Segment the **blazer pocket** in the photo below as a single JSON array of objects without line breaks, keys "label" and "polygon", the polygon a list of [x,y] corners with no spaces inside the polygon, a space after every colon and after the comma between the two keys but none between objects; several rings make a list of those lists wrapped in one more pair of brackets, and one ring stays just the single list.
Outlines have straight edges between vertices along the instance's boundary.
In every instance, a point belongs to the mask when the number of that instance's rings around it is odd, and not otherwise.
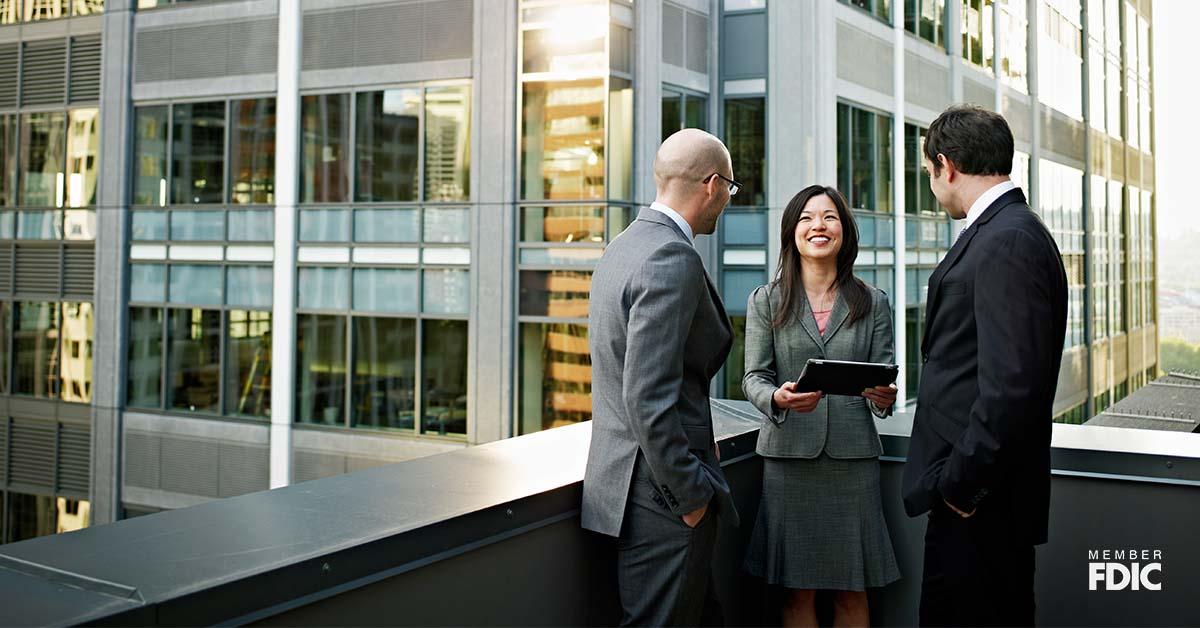
[{"label": "blazer pocket", "polygon": [[688,443],[689,450],[693,450],[708,451],[712,445],[712,436],[710,431],[706,426],[683,424],[683,426]]},{"label": "blazer pocket", "polygon": [[926,417],[929,419],[929,423],[932,430],[947,443],[952,445],[958,441],[967,427],[967,423],[961,423],[934,408],[932,405],[928,405]]},{"label": "blazer pocket", "polygon": [[950,295],[965,294],[967,291],[967,287],[964,282],[954,281],[944,281],[941,288],[941,292],[946,295]]}]

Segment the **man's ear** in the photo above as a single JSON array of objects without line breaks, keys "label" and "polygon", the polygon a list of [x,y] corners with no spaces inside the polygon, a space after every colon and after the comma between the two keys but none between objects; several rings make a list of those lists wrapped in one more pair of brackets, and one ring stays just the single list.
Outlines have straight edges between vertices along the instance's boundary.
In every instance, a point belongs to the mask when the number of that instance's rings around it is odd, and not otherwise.
[{"label": "man's ear", "polygon": [[957,175],[957,170],[956,165],[943,154],[939,153],[937,157],[942,169],[946,171],[946,179],[947,183],[953,183],[956,175]]}]

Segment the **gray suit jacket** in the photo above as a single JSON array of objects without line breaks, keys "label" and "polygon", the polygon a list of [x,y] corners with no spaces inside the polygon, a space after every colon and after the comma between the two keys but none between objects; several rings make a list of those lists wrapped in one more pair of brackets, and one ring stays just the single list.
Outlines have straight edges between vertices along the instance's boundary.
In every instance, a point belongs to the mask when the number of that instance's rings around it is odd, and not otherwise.
[{"label": "gray suit jacket", "polygon": [[748,298],[743,389],[746,396],[766,417],[757,442],[757,453],[762,456],[796,458],[817,458],[823,451],[833,458],[871,458],[882,454],[882,449],[871,411],[863,397],[829,396],[823,397],[811,413],[800,413],[776,408],[771,400],[774,392],[784,381],[796,381],[809,358],[885,363],[894,362],[894,345],[891,310],[885,292],[870,287],[872,307],[868,315],[852,325],[846,325],[850,307],[839,295],[831,312],[824,337],[820,334],[806,296],[801,294],[801,312],[782,327],[775,329],[771,326],[782,298],[773,282],[758,288]]},{"label": "gray suit jacket", "polygon": [[619,536],[636,463],[647,466],[655,489],[674,515],[681,516],[711,502],[710,508],[737,521],[728,487],[716,457],[708,392],[710,380],[723,365],[732,343],[731,326],[719,296],[705,272],[701,258],[679,227],[669,218],[655,210],[643,209],[636,220],[607,247],[592,277],[589,313],[589,342],[592,365],[592,434],[583,487],[582,527],[611,536]]}]

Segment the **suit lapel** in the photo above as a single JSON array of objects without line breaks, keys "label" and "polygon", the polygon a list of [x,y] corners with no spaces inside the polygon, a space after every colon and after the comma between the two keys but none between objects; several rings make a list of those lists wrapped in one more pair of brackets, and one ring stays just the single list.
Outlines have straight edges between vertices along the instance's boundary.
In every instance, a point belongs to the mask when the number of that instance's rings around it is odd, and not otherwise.
[{"label": "suit lapel", "polygon": [[843,324],[847,318],[849,313],[849,308],[839,289],[839,292],[827,322],[826,331],[822,338],[823,344],[828,344]]},{"label": "suit lapel", "polygon": [[799,291],[803,302],[803,306],[799,316],[802,327],[810,337],[815,345],[824,353],[824,341],[816,323],[812,308],[808,301],[807,296],[802,286]]}]

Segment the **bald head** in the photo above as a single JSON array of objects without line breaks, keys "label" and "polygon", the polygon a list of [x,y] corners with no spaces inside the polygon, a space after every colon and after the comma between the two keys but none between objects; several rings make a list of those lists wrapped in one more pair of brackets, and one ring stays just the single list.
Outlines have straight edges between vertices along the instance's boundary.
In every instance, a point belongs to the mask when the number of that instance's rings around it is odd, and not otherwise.
[{"label": "bald head", "polygon": [[732,177],[729,152],[721,140],[706,132],[696,129],[685,129],[673,134],[664,141],[657,152],[654,164],[654,175],[657,189],[660,196],[665,193],[673,195],[685,194],[685,187],[695,187],[698,191],[700,181],[714,173]]}]

